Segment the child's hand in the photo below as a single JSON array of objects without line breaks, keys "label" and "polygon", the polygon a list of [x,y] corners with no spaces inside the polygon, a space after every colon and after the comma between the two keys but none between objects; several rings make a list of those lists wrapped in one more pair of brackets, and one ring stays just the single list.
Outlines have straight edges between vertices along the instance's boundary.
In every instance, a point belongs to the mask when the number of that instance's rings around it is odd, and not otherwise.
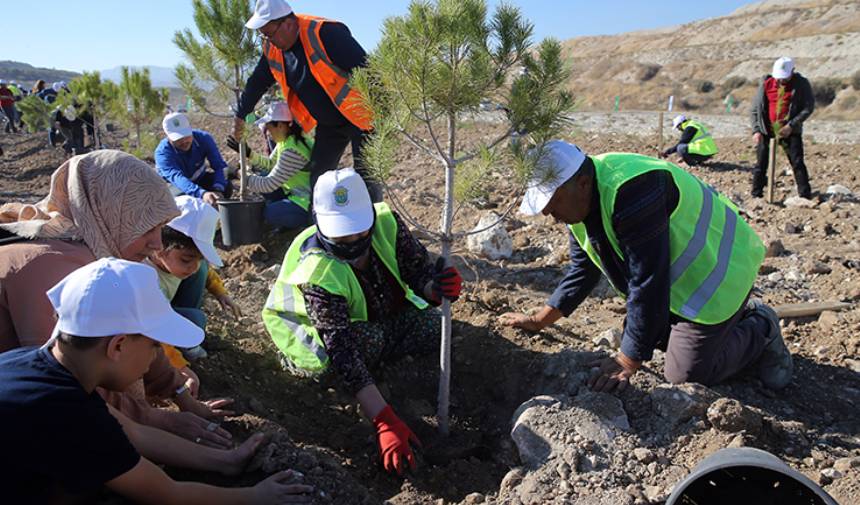
[{"label": "child's hand", "polygon": [[185,385],[188,387],[192,397],[197,398],[199,390],[200,385],[200,381],[196,373],[191,370],[188,366],[179,369],[180,374],[187,378]]},{"label": "child's hand", "polygon": [[225,294],[216,298],[224,311],[232,311],[234,317],[237,321],[242,315],[241,311],[239,307],[232,299],[229,295]]}]

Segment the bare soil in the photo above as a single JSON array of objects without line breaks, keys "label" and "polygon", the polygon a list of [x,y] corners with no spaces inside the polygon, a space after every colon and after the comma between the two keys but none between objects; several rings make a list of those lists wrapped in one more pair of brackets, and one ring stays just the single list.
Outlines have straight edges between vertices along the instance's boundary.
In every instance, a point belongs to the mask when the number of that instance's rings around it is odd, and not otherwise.
[{"label": "bare soil", "polygon": [[[455,260],[467,281],[465,294],[454,306],[454,360],[452,384],[452,435],[446,439],[437,435],[434,417],[439,364],[437,356],[410,356],[376,373],[384,394],[424,443],[418,472],[402,480],[385,474],[377,464],[373,428],[358,415],[354,400],[338,391],[338,384],[297,379],[283,372],[259,314],[293,234],[269,232],[262,244],[221,251],[226,264],[221,274],[246,315],[238,322],[226,318],[210,299],[205,306],[211,316],[206,345],[211,357],[194,365],[203,382],[202,397],[232,396],[241,414],[225,423],[239,440],[258,430],[274,435],[256,463],[260,469],[238,478],[170,470],[177,477],[233,486],[254,483],[269,472],[290,467],[299,469],[318,490],[317,503],[390,503],[395,504],[514,503],[498,493],[504,476],[522,463],[509,435],[515,408],[533,396],[563,390],[566,378],[549,365],[561,357],[602,351],[591,339],[608,328],[621,328],[625,310],[621,299],[605,294],[587,299],[572,316],[536,336],[498,325],[496,316],[508,310],[528,311],[539,307],[551,293],[567,261],[566,230],[544,218],[522,220],[514,216],[505,224],[516,245],[510,260],[489,261],[459,249]],[[720,397],[736,399],[764,419],[760,436],[721,431],[702,418],[671,427],[654,416],[651,394],[663,380],[660,355],[633,378],[633,387],[620,396],[630,422],[630,440],[655,452],[656,466],[613,466],[611,477],[598,482],[572,481],[561,498],[562,476],[545,484],[545,503],[585,503],[595,490],[617,491],[642,484],[663,486],[662,500],[672,485],[707,455],[731,443],[766,449],[824,486],[842,504],[860,503],[860,470],[854,467],[832,482],[820,474],[841,458],[860,456],[860,338],[857,333],[860,311],[856,307],[820,321],[813,318],[784,320],[783,334],[795,357],[796,374],[791,386],[774,394],[752,378],[740,378],[711,389]],[[749,198],[749,177],[755,154],[746,137],[719,140],[720,154],[708,166],[689,170],[733,199],[766,241],[781,240],[786,252],[766,259],[754,294],[773,304],[830,300],[856,303],[860,298],[860,243],[857,238],[860,210],[854,198],[831,199],[822,194],[829,184],[841,184],[860,195],[860,145],[806,143],[806,158],[816,195],[814,208],[790,208]],[[35,201],[47,193],[51,171],[62,163],[61,151],[45,149],[45,134],[0,137],[5,156],[0,157],[0,201]],[[439,226],[441,170],[405,147],[391,184],[410,213],[430,228]],[[579,129],[571,139],[589,153],[624,151],[655,154],[655,135],[637,136]],[[496,211],[521,197],[503,175],[495,175],[490,184]],[[195,124],[212,132],[224,150],[228,123],[196,117]],[[466,144],[493,133],[495,125],[475,122],[461,131]],[[459,229],[470,229],[487,210],[465,205],[459,215]],[[795,193],[791,175],[779,175],[777,191],[780,201]],[[634,503],[634,494],[623,494],[619,503]],[[104,503],[124,503],[114,496]],[[781,157],[779,174],[788,163]]]}]

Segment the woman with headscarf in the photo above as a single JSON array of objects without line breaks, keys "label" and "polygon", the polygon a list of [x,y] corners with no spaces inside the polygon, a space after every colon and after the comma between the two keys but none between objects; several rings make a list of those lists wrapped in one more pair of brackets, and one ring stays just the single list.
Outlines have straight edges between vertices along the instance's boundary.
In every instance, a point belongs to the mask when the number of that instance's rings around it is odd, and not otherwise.
[{"label": "woman with headscarf", "polygon": [[[46,291],[74,270],[99,258],[114,257],[138,262],[162,248],[161,228],[179,213],[174,200],[163,181],[153,169],[133,156],[119,151],[102,150],[68,159],[52,176],[50,192],[46,198],[35,204],[9,203],[0,207],[0,233],[12,237],[0,240],[0,279],[0,353],[16,347],[43,345],[52,334],[55,320]],[[230,445],[228,433],[202,417],[212,417],[224,414],[193,398],[185,385],[187,379],[173,368],[160,352],[144,379],[146,395],[164,398],[172,397],[184,412],[180,413],[151,408],[140,391],[121,393],[103,392],[109,402],[136,421],[170,431],[195,441],[221,447]]]}]

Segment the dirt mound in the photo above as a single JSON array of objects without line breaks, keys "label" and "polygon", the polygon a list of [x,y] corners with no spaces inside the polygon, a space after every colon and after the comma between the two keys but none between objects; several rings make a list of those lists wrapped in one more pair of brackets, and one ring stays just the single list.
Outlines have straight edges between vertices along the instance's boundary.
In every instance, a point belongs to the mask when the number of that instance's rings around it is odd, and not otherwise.
[{"label": "dirt mound", "polygon": [[[783,334],[796,359],[795,380],[782,393],[769,392],[755,378],[740,378],[713,388],[667,385],[662,377],[663,355],[659,351],[618,399],[589,393],[582,388],[585,358],[606,351],[592,340],[606,330],[620,329],[625,311],[623,301],[604,290],[587,299],[573,315],[536,336],[498,325],[495,318],[504,311],[539,307],[553,290],[567,260],[566,230],[544,218],[521,220],[515,217],[504,224],[514,243],[514,253],[508,260],[492,261],[466,253],[462,243],[455,260],[467,281],[466,291],[454,308],[454,358],[451,401],[452,435],[447,440],[437,435],[434,417],[439,358],[432,356],[411,356],[376,374],[384,394],[424,443],[418,472],[402,480],[386,475],[377,464],[373,427],[360,417],[354,400],[338,391],[338,384],[297,379],[282,372],[276,351],[258,316],[292,235],[269,232],[263,244],[224,251],[226,285],[243,309],[244,318],[237,322],[227,318],[211,299],[205,304],[211,320],[206,344],[211,356],[194,366],[203,380],[203,397],[233,396],[242,415],[228,421],[228,428],[240,439],[257,430],[275,434],[259,460],[265,471],[294,466],[324,493],[317,502],[419,504],[470,503],[646,503],[666,498],[673,485],[707,455],[727,445],[766,448],[819,483],[842,503],[860,503],[860,470],[851,462],[860,455],[860,337],[857,333],[860,311],[856,308],[815,318],[783,320]],[[719,139],[720,154],[710,165],[689,169],[733,199],[767,242],[779,239],[784,247],[765,260],[754,294],[773,304],[833,300],[856,303],[860,298],[860,243],[857,239],[860,208],[852,196],[830,197],[823,190],[837,183],[860,196],[860,146],[807,142],[806,155],[815,194],[811,209],[769,205],[749,197],[749,171],[755,157],[746,137]],[[35,200],[46,194],[51,170],[63,160],[58,151],[41,149],[45,135],[0,137],[6,155],[1,158],[2,200]],[[609,442],[599,430],[575,434],[546,423],[534,430],[556,441],[545,465],[527,467],[511,435],[514,414],[521,404],[541,394],[556,398],[538,409],[532,419],[577,421],[626,418],[628,426],[616,422]],[[441,173],[404,147],[393,183],[408,210],[427,225],[438,223]],[[572,138],[589,153],[616,151],[656,153],[655,136],[640,137],[581,128]],[[177,477],[202,479],[224,485],[247,485],[267,473],[259,470],[237,479],[171,470]],[[502,177],[491,182],[498,209],[520,197]],[[780,158],[777,192],[780,201],[795,193],[791,176],[782,174],[787,162]],[[221,144],[230,124],[196,117],[195,124],[210,130]],[[487,211],[464,205],[460,227],[472,228]],[[467,142],[496,127],[478,123],[462,132]]]}]

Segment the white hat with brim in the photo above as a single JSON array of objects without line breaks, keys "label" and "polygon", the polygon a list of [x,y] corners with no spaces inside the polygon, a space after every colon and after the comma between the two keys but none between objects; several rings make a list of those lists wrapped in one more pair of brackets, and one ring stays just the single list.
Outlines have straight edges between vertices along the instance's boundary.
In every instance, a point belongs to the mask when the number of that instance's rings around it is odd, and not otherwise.
[{"label": "white hat with brim", "polygon": [[180,211],[180,215],[167,223],[169,227],[191,238],[203,257],[212,265],[216,267],[222,267],[223,263],[213,243],[220,215],[212,206],[197,198],[185,195],[175,197],[176,204]]},{"label": "white hat with brim", "polygon": [[254,9],[254,13],[245,24],[248,29],[257,30],[261,28],[271,21],[285,17],[294,12],[288,3],[282,0],[257,0]]},{"label": "white hat with brim", "polygon": [[314,188],[313,205],[318,230],[325,236],[331,238],[337,238],[363,232],[371,228],[374,221],[374,208],[365,183],[359,174],[352,168],[345,168],[326,172],[319,177]]},{"label": "white hat with brim", "polygon": [[271,104],[264,116],[255,121],[255,125],[262,129],[268,123],[276,121],[281,122],[290,122],[294,119],[287,103],[279,101]]},{"label": "white hat with brim", "polygon": [[679,128],[677,127],[686,121],[687,121],[687,119],[685,115],[682,114],[677,116],[673,119],[673,128]]},{"label": "white hat with brim", "polygon": [[47,296],[58,316],[53,337],[57,336],[60,332],[77,337],[104,337],[141,334],[159,342],[180,347],[193,347],[200,344],[205,336],[203,330],[189,320],[174,311],[160,289],[156,272],[150,265],[113,258],[102,258],[75,270],[47,292]]},{"label": "white hat with brim", "polygon": [[540,214],[544,209],[559,187],[571,177],[577,173],[585,160],[585,155],[576,145],[559,140],[553,140],[540,147],[533,149],[528,155],[539,157],[536,164],[535,173],[529,185],[519,210],[521,214],[529,216]]},{"label": "white hat with brim", "polygon": [[772,71],[772,76],[777,79],[789,79],[793,73],[795,65],[792,59],[788,57],[779,57],[774,63]]},{"label": "white hat with brim", "polygon": [[193,131],[191,127],[190,122],[186,114],[175,112],[166,115],[163,120],[162,123],[163,130],[170,141],[175,141],[192,135]]}]

